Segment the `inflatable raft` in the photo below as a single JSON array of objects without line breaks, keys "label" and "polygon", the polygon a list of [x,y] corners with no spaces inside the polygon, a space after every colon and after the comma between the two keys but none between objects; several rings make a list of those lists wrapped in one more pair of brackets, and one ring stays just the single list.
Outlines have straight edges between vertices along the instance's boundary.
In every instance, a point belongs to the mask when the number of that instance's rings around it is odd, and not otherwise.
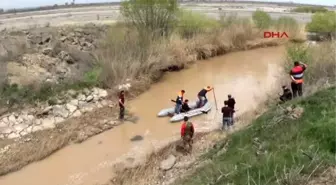
[{"label": "inflatable raft", "polygon": [[[194,102],[189,103],[189,108],[190,106],[191,110],[187,112],[178,114],[173,116],[170,120],[170,122],[174,122],[181,121],[183,120],[184,116],[190,117],[194,117],[195,116],[200,115],[211,110],[212,106],[210,102],[207,102],[203,107],[195,109],[197,105],[197,103],[196,101]],[[173,108],[169,108],[161,110],[158,114],[158,117],[162,117],[172,115],[174,114],[175,107],[171,107]]]}]

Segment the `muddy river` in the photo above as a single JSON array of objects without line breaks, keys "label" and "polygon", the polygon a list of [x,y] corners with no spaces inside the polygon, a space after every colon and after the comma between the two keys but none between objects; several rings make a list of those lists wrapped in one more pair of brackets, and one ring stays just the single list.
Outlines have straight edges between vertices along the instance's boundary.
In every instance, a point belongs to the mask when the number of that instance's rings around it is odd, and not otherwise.
[{"label": "muddy river", "polygon": [[[178,91],[182,89],[186,90],[185,97],[191,100],[196,99],[198,91],[204,86],[212,84],[215,88],[215,92],[219,110],[226,99],[228,94],[232,94],[236,100],[237,114],[241,114],[245,111],[256,108],[257,103],[267,98],[266,93],[282,86],[275,83],[278,78],[281,63],[284,59],[285,50],[284,47],[273,47],[247,51],[230,53],[226,55],[208,60],[198,62],[187,69],[180,72],[173,72],[164,76],[160,83],[151,86],[151,88],[136,99],[128,103],[127,108],[140,119],[135,123],[129,122],[91,138],[83,143],[69,146],[55,153],[49,157],[41,161],[29,165],[17,172],[12,173],[0,178],[0,185],[94,185],[98,183],[106,182],[111,176],[111,166],[114,161],[129,157],[135,157],[144,154],[159,145],[160,141],[166,141],[174,136],[178,138],[179,130],[179,123],[169,123],[168,118],[157,118],[156,115],[161,109],[173,106],[171,99],[176,97]],[[213,108],[209,114],[196,117],[190,119],[195,122],[196,131],[201,131],[220,127],[220,116],[219,111],[216,113],[215,103],[213,103]],[[137,135],[144,137],[144,140],[132,142],[130,139]],[[207,94],[209,101],[214,102],[214,99],[212,93]]]}]

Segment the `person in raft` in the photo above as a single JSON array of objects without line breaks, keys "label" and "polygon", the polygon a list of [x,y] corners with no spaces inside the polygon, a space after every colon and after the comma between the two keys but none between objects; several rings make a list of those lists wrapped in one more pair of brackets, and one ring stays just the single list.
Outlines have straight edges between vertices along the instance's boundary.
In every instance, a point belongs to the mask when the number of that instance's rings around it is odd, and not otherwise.
[{"label": "person in raft", "polygon": [[180,114],[181,112],[183,102],[185,91],[186,90],[181,90],[178,94],[176,99],[175,102],[176,103],[175,106],[175,114]]},{"label": "person in raft", "polygon": [[191,111],[191,109],[188,104],[189,100],[187,99],[183,102],[181,110],[182,114],[184,112],[188,112],[190,109]]},{"label": "person in raft", "polygon": [[205,87],[199,92],[197,96],[198,96],[198,100],[199,99],[197,107],[199,108],[205,105],[207,102],[206,94],[210,91],[214,89],[215,88],[210,87],[212,86],[208,86],[206,87]]}]

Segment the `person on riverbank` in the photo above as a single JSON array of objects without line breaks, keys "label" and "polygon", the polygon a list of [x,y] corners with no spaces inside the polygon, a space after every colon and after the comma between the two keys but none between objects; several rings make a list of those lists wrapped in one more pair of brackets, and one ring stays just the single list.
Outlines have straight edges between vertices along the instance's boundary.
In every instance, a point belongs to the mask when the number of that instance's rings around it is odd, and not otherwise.
[{"label": "person on riverbank", "polygon": [[206,94],[210,91],[214,89],[215,88],[210,87],[212,86],[208,86],[206,87],[205,87],[199,92],[197,96],[198,96],[199,101],[198,102],[197,108],[199,108],[205,105],[207,102]]},{"label": "person on riverbank", "polygon": [[121,92],[120,90],[119,97],[119,101],[118,99],[120,110],[119,115],[119,119],[122,120],[124,119],[125,109],[125,104],[124,106],[125,100],[125,93],[123,89]]},{"label": "person on riverbank", "polygon": [[183,112],[187,112],[191,110],[191,107],[190,109],[188,102],[190,101],[187,99],[183,102],[181,110],[182,114]]},{"label": "person on riverbank", "polygon": [[181,112],[183,102],[185,91],[186,90],[181,90],[178,94],[176,99],[175,102],[175,114],[180,114]]},{"label": "person on riverbank", "polygon": [[[181,126],[181,137],[183,141],[183,143],[184,149],[190,153],[192,149],[192,141],[194,134],[195,131],[192,122],[190,122],[188,117],[186,116],[185,115],[184,120]],[[188,147],[188,149],[185,148]]]},{"label": "person on riverbank", "polygon": [[287,86],[282,86],[283,92],[283,93],[280,97],[280,99],[282,103],[288,101],[292,99],[293,95],[291,91],[289,90]]},{"label": "person on riverbank", "polygon": [[[228,108],[229,107],[233,110],[235,110],[235,106],[236,102],[234,98],[233,98],[231,94],[228,95],[228,101],[227,99],[228,104]],[[234,121],[233,116],[233,112],[232,114],[232,125]]]},{"label": "person on riverbank", "polygon": [[224,101],[224,107],[222,107],[221,111],[223,115],[222,130],[226,130],[230,128],[232,125],[233,127],[233,113],[236,112],[232,108],[228,106],[228,101]]},{"label": "person on riverbank", "polygon": [[291,87],[293,95],[293,99],[294,98],[298,96],[302,96],[303,92],[303,79],[304,71],[306,70],[307,66],[307,65],[301,62],[297,61],[294,62],[294,67],[291,69],[289,73],[292,81],[291,83]]}]

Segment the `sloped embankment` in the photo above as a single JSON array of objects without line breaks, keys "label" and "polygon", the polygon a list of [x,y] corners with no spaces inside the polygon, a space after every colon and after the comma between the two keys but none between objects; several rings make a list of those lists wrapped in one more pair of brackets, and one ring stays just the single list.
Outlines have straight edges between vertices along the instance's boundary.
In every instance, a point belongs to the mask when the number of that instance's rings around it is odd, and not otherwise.
[{"label": "sloped embankment", "polygon": [[229,183],[238,184],[305,184],[330,166],[334,166],[336,162],[334,157],[335,153],[335,86],[326,90],[323,90],[304,99],[296,101],[283,105],[288,108],[278,107],[272,109],[254,121],[252,125],[248,128],[235,133],[231,136],[225,153],[217,155],[221,149],[214,149],[205,155],[203,159],[211,159],[211,162],[195,171],[182,180],[179,180],[176,184],[192,185],[215,184],[225,184]]}]

